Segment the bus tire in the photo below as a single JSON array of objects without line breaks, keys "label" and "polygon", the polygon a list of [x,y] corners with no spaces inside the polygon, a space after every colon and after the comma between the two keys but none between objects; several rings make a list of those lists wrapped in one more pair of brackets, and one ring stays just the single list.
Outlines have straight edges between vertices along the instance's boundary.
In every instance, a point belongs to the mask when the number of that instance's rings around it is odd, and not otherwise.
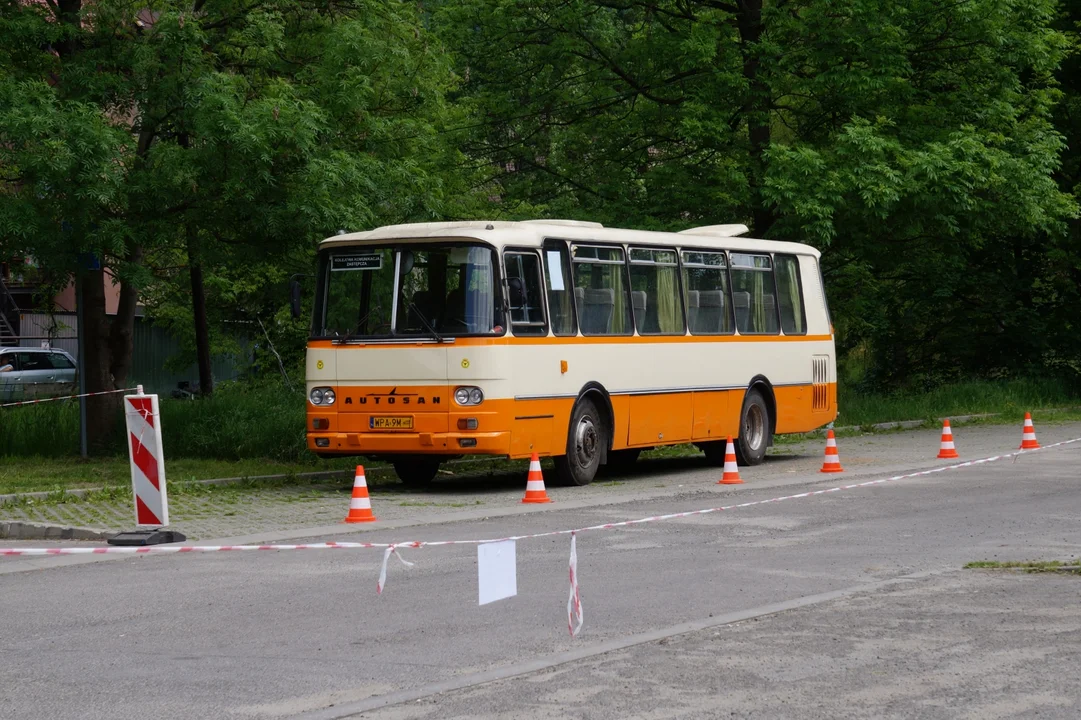
[{"label": "bus tire", "polygon": [[738,463],[745,466],[761,464],[764,460],[767,448],[771,441],[770,433],[771,421],[769,414],[769,407],[761,391],[757,389],[751,389],[746,393],[740,416],[739,433],[735,443],[736,454]]},{"label": "bus tire", "polygon": [[441,463],[441,458],[432,456],[409,456],[397,458],[392,464],[398,477],[405,485],[415,488],[421,488],[429,486],[436,476]]},{"label": "bus tire", "polygon": [[608,438],[603,417],[592,400],[583,399],[575,406],[570,423],[567,442],[566,454],[554,457],[554,462],[560,484],[582,486],[587,485],[594,479],[600,466],[600,460],[607,448]]}]

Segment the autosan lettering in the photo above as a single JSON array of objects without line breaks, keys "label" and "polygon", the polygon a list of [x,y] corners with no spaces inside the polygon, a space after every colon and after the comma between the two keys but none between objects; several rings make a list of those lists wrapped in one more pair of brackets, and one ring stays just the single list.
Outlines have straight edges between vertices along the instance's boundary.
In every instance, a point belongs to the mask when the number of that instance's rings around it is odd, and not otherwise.
[{"label": "autosan lettering", "polygon": [[[436,405],[440,404],[440,397],[436,395],[428,398],[418,393],[399,393],[396,387],[387,393],[368,393],[359,397],[359,404],[363,405],[372,404],[381,406],[386,405]],[[346,403],[351,404],[348,397]]]}]

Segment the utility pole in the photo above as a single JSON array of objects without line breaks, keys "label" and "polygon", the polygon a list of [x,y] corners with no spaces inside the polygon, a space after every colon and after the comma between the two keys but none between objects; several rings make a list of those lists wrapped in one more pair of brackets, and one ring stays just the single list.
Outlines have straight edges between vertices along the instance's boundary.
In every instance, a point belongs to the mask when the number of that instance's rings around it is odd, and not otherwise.
[{"label": "utility pole", "polygon": [[77,369],[79,384],[79,394],[83,396],[79,398],[80,419],[80,454],[83,459],[88,458],[86,391],[85,335],[83,292],[83,272],[81,268],[76,272],[76,307],[77,339],[78,343],[77,350]]}]

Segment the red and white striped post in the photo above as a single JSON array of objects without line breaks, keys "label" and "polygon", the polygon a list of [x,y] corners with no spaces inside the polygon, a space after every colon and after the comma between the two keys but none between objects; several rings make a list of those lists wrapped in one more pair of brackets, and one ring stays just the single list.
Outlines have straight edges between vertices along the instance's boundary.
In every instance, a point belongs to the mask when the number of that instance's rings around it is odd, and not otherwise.
[{"label": "red and white striped post", "polygon": [[140,528],[155,528],[154,530],[123,533],[111,539],[109,543],[125,545],[134,544],[142,545],[185,540],[184,536],[171,531],[161,531],[161,527],[169,524],[169,514],[158,398],[156,394],[145,395],[140,384],[135,395],[124,396],[124,407],[134,499],[136,525]]},{"label": "red and white striped post", "polygon": [[141,384],[137,389],[137,395],[124,397],[124,404],[135,506],[136,524],[141,527],[151,526],[158,527],[169,524],[168,505],[162,444],[159,408],[157,395],[143,395]]}]

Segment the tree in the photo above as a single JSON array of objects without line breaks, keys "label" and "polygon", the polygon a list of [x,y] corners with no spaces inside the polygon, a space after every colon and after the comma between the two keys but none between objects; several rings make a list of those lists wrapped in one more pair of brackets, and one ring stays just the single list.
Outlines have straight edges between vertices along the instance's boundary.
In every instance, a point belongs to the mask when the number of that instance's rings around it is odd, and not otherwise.
[{"label": "tree", "polygon": [[647,227],[676,229],[699,224],[750,222],[754,235],[810,242],[821,248],[842,350],[868,345],[875,362],[871,382],[900,385],[937,381],[953,375],[1017,373],[1046,358],[1048,338],[1039,319],[1050,302],[1060,308],[1065,297],[1036,292],[1052,272],[1046,239],[1060,237],[1077,204],[1053,182],[1064,141],[1050,119],[1058,94],[1053,77],[1069,47],[1068,36],[1054,27],[1056,3],[1042,0],[1021,5],[996,1],[738,0],[485,0],[473,4],[441,4],[439,25],[459,58],[462,101],[472,106],[476,119],[465,140],[468,154],[493,169],[489,177],[506,212],[535,211]]},{"label": "tree", "polygon": [[[184,267],[194,310],[193,324],[203,387],[210,390],[206,268],[288,256],[342,227],[356,228],[391,220],[432,217],[445,191],[435,169],[447,152],[436,129],[449,112],[443,95],[454,80],[446,56],[426,35],[414,4],[360,0],[320,5],[297,0],[248,3],[237,0],[156,1],[133,3],[122,0],[49,0],[44,4],[5,0],[0,7],[0,247],[5,254],[26,253],[61,275],[81,274],[82,301],[86,310],[87,386],[92,391],[124,387],[131,369],[131,334],[137,303],[160,265]],[[91,404],[93,440],[107,437],[114,414],[106,401]],[[104,311],[104,277],[116,277],[121,287],[120,311],[111,320]]]}]

